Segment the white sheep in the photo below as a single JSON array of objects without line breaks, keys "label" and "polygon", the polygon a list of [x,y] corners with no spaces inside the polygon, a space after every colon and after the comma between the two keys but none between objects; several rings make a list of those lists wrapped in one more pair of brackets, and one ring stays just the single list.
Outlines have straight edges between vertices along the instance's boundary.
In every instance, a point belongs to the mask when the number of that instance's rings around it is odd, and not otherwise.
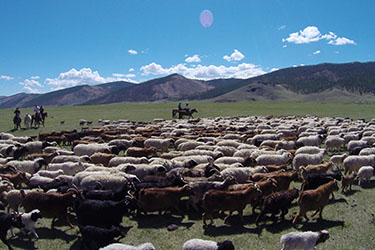
[{"label": "white sheep", "polygon": [[127,156],[129,157],[115,157],[110,160],[108,164],[109,167],[113,167],[117,166],[121,164],[129,163],[134,164],[148,164],[149,162],[149,160],[145,157],[131,157]]},{"label": "white sheep", "polygon": [[51,143],[38,141],[28,142],[23,145],[28,149],[28,154],[33,154],[42,153],[42,151],[45,147],[49,146],[56,145],[56,143]]},{"label": "white sheep", "polygon": [[227,146],[236,148],[240,146],[242,144],[234,140],[222,140],[220,141],[215,145],[220,146]]},{"label": "white sheep", "polygon": [[330,161],[336,165],[337,166],[343,163],[344,159],[349,155],[346,153],[339,155],[333,155],[330,159]]},{"label": "white sheep", "polygon": [[192,239],[187,241],[183,244],[182,250],[233,250],[235,249],[233,244],[231,240],[226,240],[222,242],[217,242],[209,240],[196,239]]},{"label": "white sheep", "polygon": [[268,169],[264,166],[259,166],[255,167],[248,167],[234,168],[236,167],[227,168],[221,171],[220,173],[224,178],[229,177],[231,176],[235,178],[238,183],[244,183],[248,180],[250,175],[257,173],[266,172],[268,172]]},{"label": "white sheep", "polygon": [[291,141],[281,140],[277,145],[276,143],[275,150],[283,149],[288,150],[295,149],[296,147],[296,143],[295,141]]},{"label": "white sheep", "polygon": [[55,178],[60,175],[63,175],[64,173],[64,171],[60,169],[56,170],[53,170],[55,171],[49,170],[40,170],[34,175],[37,175],[51,178]]},{"label": "white sheep", "polygon": [[89,162],[91,161],[89,157],[90,156],[85,155],[81,156],[73,155],[58,155],[52,159],[51,163],[56,163],[73,162]]},{"label": "white sheep", "polygon": [[369,145],[367,141],[357,140],[351,140],[350,142],[349,140],[347,147],[350,154],[354,149],[358,147],[363,148]]},{"label": "white sheep", "polygon": [[302,153],[295,155],[295,157],[293,159],[293,165],[298,172],[300,167],[300,166],[315,165],[319,164],[322,162],[324,155],[325,151],[321,151],[320,153],[316,154],[310,154]]},{"label": "white sheep", "polygon": [[340,150],[342,146],[346,145],[345,144],[345,139],[342,138],[338,136],[328,136],[325,142],[326,148],[328,150]]},{"label": "white sheep", "polygon": [[224,156],[224,154],[220,152],[216,151],[202,150],[193,149],[191,150],[185,151],[183,152],[183,156],[200,155],[207,155],[213,157],[215,159],[219,158],[220,157]]},{"label": "white sheep", "polygon": [[281,238],[280,242],[284,245],[282,249],[283,250],[289,250],[300,249],[309,250],[313,249],[316,250],[315,246],[319,243],[325,242],[329,237],[329,235],[328,231],[324,230],[320,232],[314,232],[310,231],[304,232],[292,232],[282,235]]},{"label": "white sheep", "polygon": [[155,250],[155,247],[150,243],[146,243],[136,246],[129,245],[127,244],[117,243],[113,243],[105,247],[98,249],[101,250]]},{"label": "white sheep", "polygon": [[149,148],[149,147],[153,147],[160,151],[165,152],[167,152],[169,148],[169,147],[173,145],[174,140],[170,138],[168,139],[155,138],[151,138],[144,141],[144,147]]},{"label": "white sheep", "polygon": [[177,150],[180,151],[185,151],[189,150],[194,149],[198,146],[200,145],[204,145],[205,143],[197,141],[186,141],[188,142],[184,142],[178,145]]},{"label": "white sheep", "polygon": [[301,137],[297,140],[297,143],[300,143],[304,145],[305,146],[315,146],[319,147],[322,142],[323,138],[323,136],[319,135],[309,135],[311,136]]},{"label": "white sheep", "polygon": [[22,161],[14,160],[16,161],[9,161],[6,165],[14,166],[15,167],[20,171],[27,172],[25,173],[33,174],[40,170],[42,167],[46,165],[46,164],[45,160],[41,158],[38,158],[33,161],[28,160]]},{"label": "white sheep", "polygon": [[219,158],[214,161],[214,164],[225,164],[230,165],[236,163],[241,163],[242,165],[246,165],[245,159],[241,157],[230,157],[224,156]]},{"label": "white sheep", "polygon": [[374,167],[372,166],[363,166],[359,169],[357,177],[359,180],[359,186],[360,184],[361,186],[364,181],[368,182],[371,177],[374,176]]},{"label": "white sheep", "polygon": [[350,173],[354,171],[354,172],[358,172],[359,169],[363,166],[371,166],[375,165],[375,155],[351,155],[344,159],[343,164],[345,171],[345,175],[348,171]]},{"label": "white sheep", "polygon": [[8,192],[4,192],[3,191],[2,196],[7,203],[8,203],[8,212],[9,210],[9,209],[13,209],[14,211],[18,211],[18,209],[22,202],[26,194],[30,193],[31,192],[39,192],[43,190],[37,189],[25,190],[21,190],[13,189],[15,190],[11,190]]},{"label": "white sheep", "polygon": [[[90,144],[79,144],[75,146],[73,150],[75,155],[81,156],[86,155],[90,156],[96,152],[109,153],[118,153],[118,151],[117,147],[115,146],[109,146],[108,144],[104,144],[92,143]],[[116,152],[116,148],[117,150],[117,152]]]},{"label": "white sheep", "polygon": [[53,178],[42,176],[35,174],[30,179],[27,185],[30,187],[39,187],[44,186],[53,182],[54,180]]},{"label": "white sheep", "polygon": [[244,149],[237,150],[233,155],[233,157],[236,157],[249,158],[254,151],[258,149],[254,149],[242,148]]},{"label": "white sheep", "polygon": [[48,164],[47,169],[47,170],[54,171],[59,170],[63,170],[64,174],[66,175],[70,175],[72,176],[79,172],[84,170],[89,166],[90,166],[89,164],[78,162],[67,162],[63,163],[52,163]]},{"label": "white sheep", "polygon": [[375,154],[375,148],[364,148],[360,151],[359,155],[371,155]]},{"label": "white sheep", "polygon": [[281,155],[273,154],[267,154],[261,155],[256,158],[256,161],[257,165],[281,165],[291,163],[289,162],[293,159],[293,155],[291,153],[287,152],[285,152],[285,153]]},{"label": "white sheep", "polygon": [[59,154],[57,155],[74,155],[74,152],[72,151],[64,150],[57,147],[51,146],[49,147],[47,147],[43,149],[43,152],[46,153],[55,153],[55,152]]},{"label": "white sheep", "polygon": [[219,152],[220,152],[225,156],[233,156],[234,154],[237,150],[235,147],[229,146],[215,146],[214,151]]},{"label": "white sheep", "polygon": [[316,154],[320,153],[320,152],[325,149],[322,149],[316,146],[305,146],[298,148],[295,153],[295,155],[302,154]]}]

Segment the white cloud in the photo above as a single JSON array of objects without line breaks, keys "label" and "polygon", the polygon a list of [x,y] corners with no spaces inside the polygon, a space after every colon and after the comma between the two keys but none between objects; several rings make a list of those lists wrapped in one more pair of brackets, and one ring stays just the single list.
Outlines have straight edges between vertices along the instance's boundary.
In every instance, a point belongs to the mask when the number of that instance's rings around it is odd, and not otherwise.
[{"label": "white cloud", "polygon": [[329,41],[329,44],[336,45],[342,45],[349,44],[356,45],[356,42],[352,40],[348,39],[344,37],[340,37],[334,40]]},{"label": "white cloud", "polygon": [[322,53],[320,52],[322,51],[318,50],[312,53],[315,55]]},{"label": "white cloud", "polygon": [[178,73],[183,75],[188,78],[195,79],[199,79],[206,80],[222,78],[240,78],[244,79],[260,75],[266,73],[263,69],[258,66],[253,64],[243,63],[236,66],[232,66],[228,67],[221,65],[220,66],[212,65],[204,66],[206,65],[197,65],[194,67],[189,67],[184,64],[179,64],[166,69],[159,64],[153,62],[148,65],[143,66],[139,69],[143,72],[142,75],[166,75],[174,73]]},{"label": "white cloud", "polygon": [[43,82],[49,85],[53,86],[53,90],[61,89],[69,87],[73,87],[79,85],[83,85],[87,84],[90,85],[103,83],[117,81],[124,81],[135,82],[134,80],[126,78],[128,75],[114,73],[111,77],[102,77],[97,71],[93,71],[89,68],[83,68],[79,70],[79,71],[73,68],[67,72],[60,73],[58,77],[54,78],[48,78]]},{"label": "white cloud", "polygon": [[128,53],[129,53],[133,55],[139,54],[138,53],[136,50],[130,49],[129,48]]},{"label": "white cloud", "polygon": [[279,70],[278,68],[273,68],[269,71],[272,72]]},{"label": "white cloud", "polygon": [[13,77],[4,75],[0,75],[0,80],[12,80],[15,78]]},{"label": "white cloud", "polygon": [[322,34],[317,27],[313,26],[309,26],[304,29],[305,30],[300,30],[299,32],[291,33],[288,38],[284,39],[282,39],[282,42],[286,42],[298,44],[306,44],[314,42],[317,42],[321,40],[329,40],[328,44],[337,45],[351,44],[356,45],[355,41],[349,39],[344,37],[338,37],[335,33],[331,32],[327,34]]},{"label": "white cloud", "polygon": [[320,32],[317,27],[313,26],[308,26],[302,31],[300,30],[299,32],[291,33],[288,38],[284,39],[281,40],[284,42],[294,43],[298,44],[309,43],[318,41],[322,39],[322,36]]},{"label": "white cloud", "polygon": [[201,62],[201,60],[198,55],[194,55],[190,57],[187,57],[185,60],[185,62],[192,63],[194,62],[195,63]]},{"label": "white cloud", "polygon": [[40,79],[40,77],[38,76],[32,76],[31,79],[36,80]]},{"label": "white cloud", "polygon": [[131,68],[127,71],[132,72],[134,71],[134,68]]},{"label": "white cloud", "polygon": [[283,48],[286,48],[288,46],[285,44],[284,43]]},{"label": "white cloud", "polygon": [[228,61],[228,62],[233,61],[240,61],[246,57],[240,52],[236,49],[234,49],[234,51],[230,56],[226,55],[222,58],[224,59]]},{"label": "white cloud", "polygon": [[283,26],[278,27],[278,30],[282,30],[286,28],[286,25],[281,25]]},{"label": "white cloud", "polygon": [[36,88],[42,88],[43,86],[42,84],[35,80],[34,81],[35,77],[31,77],[31,79],[26,79],[22,82],[19,82],[19,84],[23,86],[23,90],[28,93],[40,93],[40,90]]}]

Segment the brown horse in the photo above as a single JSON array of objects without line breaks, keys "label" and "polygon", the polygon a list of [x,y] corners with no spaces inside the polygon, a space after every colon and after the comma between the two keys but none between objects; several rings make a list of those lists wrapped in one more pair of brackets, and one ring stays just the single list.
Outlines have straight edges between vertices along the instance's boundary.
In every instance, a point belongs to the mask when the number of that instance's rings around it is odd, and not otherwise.
[{"label": "brown horse", "polygon": [[31,123],[31,127],[32,127],[34,123],[35,128],[37,125],[38,129],[41,123],[42,124],[44,128],[45,124],[45,118],[49,116],[48,115],[47,112],[43,112],[45,113],[36,113],[32,115]]},{"label": "brown horse", "polygon": [[177,118],[181,119],[185,116],[187,116],[189,118],[193,118],[193,116],[191,116],[195,113],[199,113],[198,112],[195,108],[193,109],[192,109],[188,111],[184,109],[181,110],[175,109],[172,110],[172,114],[173,118],[176,118],[177,112],[179,115],[179,117]]}]

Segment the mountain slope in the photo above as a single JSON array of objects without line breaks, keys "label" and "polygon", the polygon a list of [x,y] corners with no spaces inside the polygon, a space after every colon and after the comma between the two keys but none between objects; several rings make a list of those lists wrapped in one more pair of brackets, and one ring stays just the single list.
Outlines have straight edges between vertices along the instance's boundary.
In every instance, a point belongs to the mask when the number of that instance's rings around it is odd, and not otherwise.
[{"label": "mountain slope", "polygon": [[[356,63],[336,64],[322,64],[310,66],[296,67],[283,69],[260,76],[244,80],[233,85],[227,88],[228,92],[220,96],[214,96],[214,101],[247,101],[256,100],[260,98],[257,92],[253,93],[246,92],[246,86],[250,87],[255,84],[260,84],[265,88],[268,86],[278,86],[283,88],[287,91],[277,97],[276,100],[295,100],[302,101],[311,100],[309,101],[329,100],[333,101],[340,100],[340,96],[332,94],[335,92],[344,96],[348,100],[356,101],[356,99],[371,100],[375,99],[375,62],[363,63]],[[267,98],[263,95],[264,100],[275,100],[271,98]],[[246,96],[244,93],[248,93]]]},{"label": "mountain slope", "polygon": [[132,85],[132,83],[121,81],[117,82],[114,82],[96,85],[82,85],[64,89],[51,92],[43,94],[29,94],[21,93],[7,98],[9,99],[4,98],[0,99],[0,108],[10,108],[18,106],[21,107],[30,107],[36,104],[46,106],[57,106],[74,105],[78,105],[88,101],[88,100],[97,98],[100,96],[105,95],[113,91],[127,87]]},{"label": "mountain slope", "polygon": [[178,74],[173,74],[168,76],[151,80],[140,84],[136,84],[130,87],[121,89],[117,91],[87,102],[84,104],[100,104],[124,102],[148,102],[166,100],[171,100],[185,99],[191,96],[214,88],[215,87],[204,81],[188,79]]}]

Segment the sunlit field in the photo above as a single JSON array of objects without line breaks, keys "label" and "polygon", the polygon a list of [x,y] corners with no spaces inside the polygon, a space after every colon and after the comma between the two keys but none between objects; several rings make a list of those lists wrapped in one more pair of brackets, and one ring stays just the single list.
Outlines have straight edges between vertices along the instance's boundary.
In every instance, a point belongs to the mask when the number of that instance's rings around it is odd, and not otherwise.
[{"label": "sunlit field", "polygon": [[[146,242],[152,242],[157,249],[166,250],[176,250],[181,249],[184,242],[192,238],[199,238],[220,241],[228,239],[233,241],[236,249],[246,250],[253,249],[281,249],[280,237],[285,233],[298,230],[310,230],[314,231],[326,229],[330,232],[331,238],[324,243],[317,246],[318,249],[365,250],[374,248],[375,240],[374,234],[375,230],[375,196],[374,192],[375,180],[362,187],[353,185],[353,191],[346,194],[335,192],[335,199],[330,201],[323,211],[323,221],[315,218],[306,223],[300,223],[294,228],[291,221],[298,211],[296,204],[290,209],[285,221],[273,223],[267,215],[256,227],[255,223],[256,215],[251,215],[251,209],[249,205],[244,212],[244,224],[236,214],[229,220],[229,225],[223,224],[223,219],[216,217],[214,221],[214,226],[204,227],[200,214],[190,212],[183,215],[176,213],[159,216],[157,213],[135,217],[131,216],[123,218],[122,226],[126,228],[124,232],[126,236],[119,241],[130,244],[140,244]],[[43,131],[55,131],[75,129],[80,130],[79,119],[93,121],[93,126],[98,126],[98,119],[118,120],[123,119],[134,121],[151,121],[156,118],[172,119],[171,110],[176,107],[177,103],[154,103],[152,104],[122,104],[95,106],[56,107],[45,107],[48,117],[44,128],[25,130],[19,130],[11,133],[18,135],[36,135]],[[375,105],[360,105],[333,103],[218,103],[196,102],[188,104],[192,108],[196,108],[199,112],[194,114],[194,118],[225,116],[266,115],[279,116],[293,115],[302,116],[309,115],[339,117],[370,120],[375,116]],[[81,249],[78,227],[71,228],[63,221],[58,221],[56,228],[51,230],[51,219],[42,219],[36,230],[39,235],[40,239],[34,240],[39,249]],[[12,121],[14,109],[0,110],[0,131],[9,132],[13,127]],[[16,236],[10,240],[11,245],[18,249],[33,249],[33,244],[15,229]],[[172,224],[178,225],[177,231],[168,231],[167,227]],[[33,112],[29,109],[21,109],[22,118],[27,112]],[[301,183],[293,183],[292,186],[299,188]],[[4,244],[0,242],[0,249],[7,249]],[[329,153],[326,160],[333,154]],[[72,214],[72,220],[74,225],[74,219]]]}]

